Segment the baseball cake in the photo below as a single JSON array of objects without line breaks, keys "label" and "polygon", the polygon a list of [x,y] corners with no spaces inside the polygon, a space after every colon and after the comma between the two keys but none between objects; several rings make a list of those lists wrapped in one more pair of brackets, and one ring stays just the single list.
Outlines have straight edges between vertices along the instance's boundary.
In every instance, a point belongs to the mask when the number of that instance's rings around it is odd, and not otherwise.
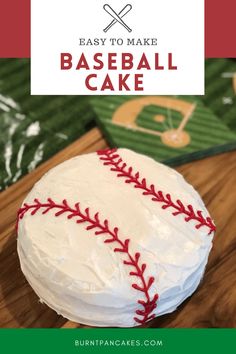
[{"label": "baseball cake", "polygon": [[18,238],[17,247],[22,270],[26,278],[40,299],[59,314],[73,321],[93,326],[128,327],[142,325],[156,317],[173,311],[196,290],[202,278],[212,244],[215,226],[198,193],[176,171],[145,156],[126,149],[109,149],[72,158],[52,169],[37,182],[24,201],[18,213],[17,222]]}]

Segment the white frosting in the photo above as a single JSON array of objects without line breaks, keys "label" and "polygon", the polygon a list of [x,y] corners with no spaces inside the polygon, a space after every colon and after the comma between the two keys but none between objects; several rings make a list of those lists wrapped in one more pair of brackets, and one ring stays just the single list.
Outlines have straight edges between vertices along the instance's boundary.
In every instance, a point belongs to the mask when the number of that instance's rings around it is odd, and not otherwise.
[{"label": "white frosting", "polygon": [[[89,207],[93,216],[98,210],[101,220],[108,219],[110,226],[119,228],[120,239],[130,238],[130,253],[140,252],[142,261],[148,265],[144,277],[154,276],[155,281],[150,290],[150,295],[159,294],[157,306],[153,313],[157,316],[174,311],[176,307],[194,292],[202,278],[212,244],[212,236],[208,235],[209,230],[206,226],[196,230],[194,221],[185,222],[183,215],[173,216],[170,209],[162,210],[161,203],[153,202],[149,196],[142,195],[142,191],[125,182],[124,178],[117,178],[116,173],[111,171],[109,166],[104,166],[96,153],[71,158],[49,171],[35,186],[24,201],[31,205],[36,197],[43,203],[49,197],[59,204],[65,198],[71,207],[79,201],[82,209]],[[73,219],[68,220],[66,214],[54,218],[55,211],[51,211],[44,215],[40,211],[33,216],[27,212],[19,224],[18,235],[18,251],[22,270],[32,287],[43,302],[65,317],[73,321],[94,326],[110,326],[128,327],[137,325],[134,319],[135,311],[141,308],[137,301],[142,298],[142,292],[136,290],[131,286],[135,279],[129,275],[130,267],[123,264],[124,255],[113,251],[114,244],[104,243],[105,235],[95,236],[93,230],[87,232],[85,224],[77,224]],[[139,171],[141,176],[146,178],[148,184],[154,184],[158,190],[171,194],[173,200],[180,199],[185,205],[192,204],[195,210],[202,209],[204,217],[209,215],[198,193],[174,170],[147,157],[125,149],[118,149],[119,153],[128,166],[133,166],[134,171]]]}]

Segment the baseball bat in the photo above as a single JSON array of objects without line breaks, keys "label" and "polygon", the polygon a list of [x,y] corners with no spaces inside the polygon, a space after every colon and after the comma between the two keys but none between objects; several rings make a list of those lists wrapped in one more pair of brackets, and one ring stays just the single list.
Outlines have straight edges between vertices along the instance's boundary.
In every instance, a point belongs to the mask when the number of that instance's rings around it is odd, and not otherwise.
[{"label": "baseball bat", "polygon": [[108,4],[105,4],[103,7],[105,11],[111,15],[115,20],[121,24],[126,28],[128,32],[131,32],[132,31],[125,23],[115,12]]},{"label": "baseball bat", "polygon": [[[123,18],[132,8],[132,5],[128,4],[117,14],[121,17],[119,18]],[[117,24],[117,20],[115,19],[113,19],[110,23],[104,30],[104,32],[107,32],[116,22]]]}]

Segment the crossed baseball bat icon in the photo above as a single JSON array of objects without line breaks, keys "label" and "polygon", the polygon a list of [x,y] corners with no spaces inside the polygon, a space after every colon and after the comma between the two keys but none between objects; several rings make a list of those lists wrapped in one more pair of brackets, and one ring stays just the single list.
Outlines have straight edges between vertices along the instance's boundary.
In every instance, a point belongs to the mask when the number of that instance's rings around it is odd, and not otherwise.
[{"label": "crossed baseball bat icon", "polygon": [[104,32],[107,32],[112,26],[118,22],[119,23],[129,32],[133,31],[128,27],[128,25],[121,19],[132,9],[132,5],[128,4],[117,14],[112,8],[110,5],[106,4],[103,7],[106,12],[111,16],[113,17],[113,19],[110,23],[104,30]]}]

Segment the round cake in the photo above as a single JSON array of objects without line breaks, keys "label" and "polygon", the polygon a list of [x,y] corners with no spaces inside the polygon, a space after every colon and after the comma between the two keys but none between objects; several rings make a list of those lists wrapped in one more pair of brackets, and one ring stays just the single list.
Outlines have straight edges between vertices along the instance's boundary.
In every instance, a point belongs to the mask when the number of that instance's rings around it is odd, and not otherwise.
[{"label": "round cake", "polygon": [[18,213],[17,223],[18,235],[18,252],[22,270],[26,278],[40,299],[59,314],[73,321],[92,326],[129,327],[141,325],[156,317],[173,311],[196,290],[202,278],[212,244],[215,226],[197,192],[176,171],[145,156],[126,149],[109,149],[72,158],[50,170],[35,185],[24,201]]}]

